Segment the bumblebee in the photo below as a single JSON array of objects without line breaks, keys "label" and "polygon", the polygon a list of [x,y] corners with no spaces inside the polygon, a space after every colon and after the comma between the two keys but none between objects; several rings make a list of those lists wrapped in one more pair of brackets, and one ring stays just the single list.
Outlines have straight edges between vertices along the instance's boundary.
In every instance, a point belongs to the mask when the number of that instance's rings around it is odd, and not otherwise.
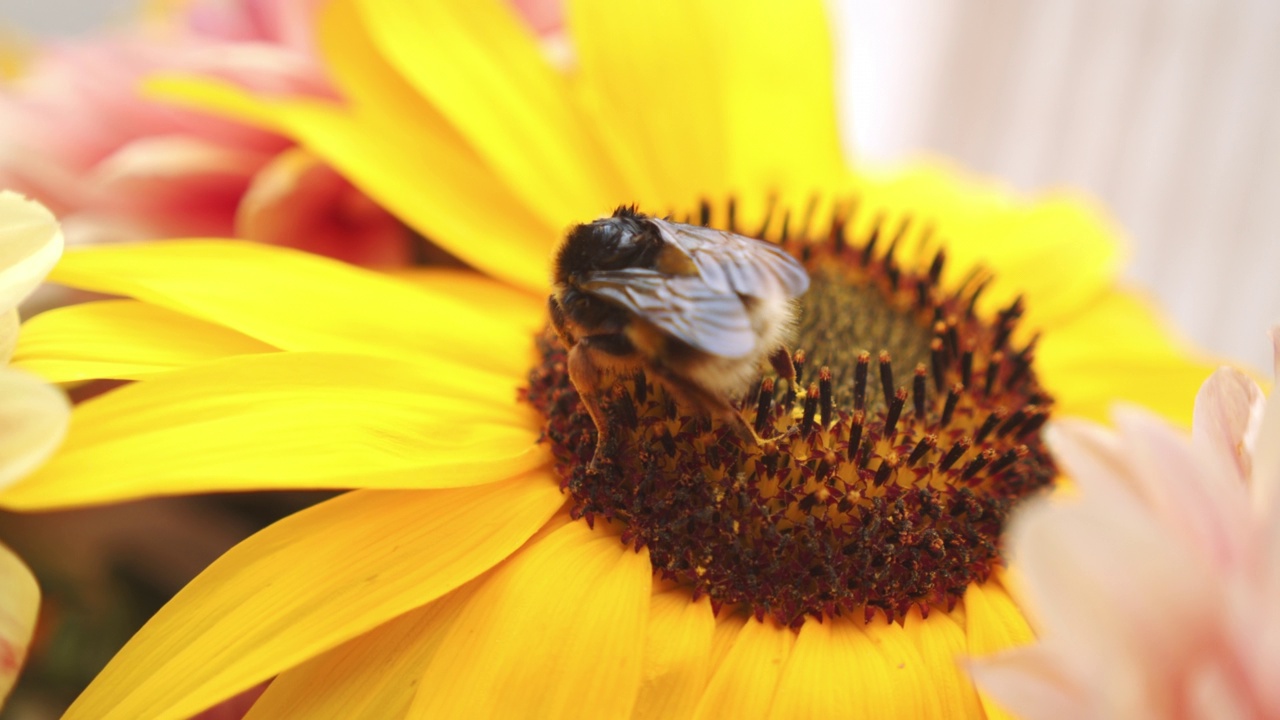
[{"label": "bumblebee", "polygon": [[630,207],[620,207],[609,217],[570,228],[554,259],[554,293],[548,298],[551,324],[568,351],[567,371],[598,431],[597,458],[610,431],[601,406],[601,392],[614,376],[643,369],[647,376],[663,384],[680,403],[728,423],[739,433],[763,443],[733,405],[759,375],[762,360],[768,359],[783,377],[795,377],[786,342],[796,319],[796,299],[809,289],[809,277],[799,262],[774,244],[720,230],[675,222],[642,214]]}]

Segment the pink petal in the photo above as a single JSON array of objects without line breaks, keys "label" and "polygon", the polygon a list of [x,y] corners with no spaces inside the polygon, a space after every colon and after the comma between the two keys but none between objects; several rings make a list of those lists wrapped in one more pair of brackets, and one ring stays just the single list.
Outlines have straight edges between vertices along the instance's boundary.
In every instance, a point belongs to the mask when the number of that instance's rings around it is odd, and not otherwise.
[{"label": "pink petal", "polygon": [[373,266],[403,266],[410,260],[410,236],[404,226],[385,210],[375,204],[330,167],[304,150],[296,148],[281,154],[258,174],[243,199],[237,217],[237,231],[240,236],[263,242],[293,247],[359,264]]}]

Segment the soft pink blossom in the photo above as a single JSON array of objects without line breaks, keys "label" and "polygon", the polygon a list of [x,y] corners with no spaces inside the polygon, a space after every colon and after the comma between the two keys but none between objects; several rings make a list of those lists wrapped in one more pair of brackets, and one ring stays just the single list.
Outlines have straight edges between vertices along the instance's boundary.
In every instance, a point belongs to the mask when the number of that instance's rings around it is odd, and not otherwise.
[{"label": "soft pink blossom", "polygon": [[[326,170],[308,166],[306,178],[283,178],[282,173],[299,166],[276,161],[291,145],[286,139],[259,129],[141,97],[141,82],[155,74],[176,72],[213,75],[264,93],[332,97],[311,41],[315,28],[316,0],[197,0],[165,27],[137,27],[126,33],[55,43],[39,51],[21,78],[0,90],[0,187],[16,189],[41,201],[61,217],[69,243],[78,243],[190,236],[233,236],[247,227],[255,228],[252,239],[301,247],[355,261],[397,265],[408,261],[410,237],[386,211],[356,198],[358,191],[347,185],[335,191],[336,181],[315,182]],[[344,207],[356,208],[356,222],[336,211],[324,216],[334,225],[317,234],[317,217],[286,212],[315,209],[318,198],[280,198],[280,192],[322,192],[327,200],[340,196]],[[263,197],[265,192],[272,201],[242,208],[246,196]],[[271,211],[270,220],[259,223],[250,216],[257,208]],[[332,242],[338,228],[345,234],[342,244]],[[314,236],[324,240],[313,246],[308,241]]]},{"label": "soft pink blossom", "polygon": [[[1197,396],[1190,438],[1146,411],[1130,408],[1115,411],[1115,430],[1068,419],[1051,426],[1048,439],[1058,461],[1078,489],[1032,503],[1017,515],[1009,533],[1010,553],[1021,580],[1021,597],[1040,638],[1036,645],[984,660],[972,668],[982,688],[1012,713],[1024,718],[1280,718],[1280,470],[1280,394],[1266,398],[1255,383],[1238,370],[1223,368],[1210,377]],[[1280,332],[1272,333],[1280,368]]]}]

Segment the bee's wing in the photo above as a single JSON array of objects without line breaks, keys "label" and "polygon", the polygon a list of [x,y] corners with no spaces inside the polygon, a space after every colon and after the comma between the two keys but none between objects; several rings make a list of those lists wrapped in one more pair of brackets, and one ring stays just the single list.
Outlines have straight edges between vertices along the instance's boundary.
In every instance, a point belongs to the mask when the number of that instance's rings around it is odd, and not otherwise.
[{"label": "bee's wing", "polygon": [[747,312],[740,297],[734,292],[722,293],[697,276],[672,276],[641,267],[592,273],[581,285],[583,290],[626,308],[665,332],[700,350],[723,357],[733,358],[746,356],[755,349],[757,339]]},{"label": "bee's wing", "polygon": [[806,292],[809,286],[809,276],[797,260],[774,244],[715,229],[656,219],[650,219],[667,242],[686,254],[694,264],[705,283],[720,292],[730,292],[757,298],[766,298],[782,294],[788,299],[798,297]]}]

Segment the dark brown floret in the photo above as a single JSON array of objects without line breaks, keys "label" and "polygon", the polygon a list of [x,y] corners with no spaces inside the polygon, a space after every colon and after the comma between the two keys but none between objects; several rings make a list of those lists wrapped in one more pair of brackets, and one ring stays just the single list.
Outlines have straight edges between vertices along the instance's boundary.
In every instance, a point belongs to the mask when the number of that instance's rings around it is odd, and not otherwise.
[{"label": "dark brown floret", "polygon": [[[1033,367],[1034,341],[1015,348],[1016,325],[1025,308],[1021,298],[985,320],[976,301],[991,279],[979,271],[949,290],[941,285],[946,254],[934,247],[921,263],[903,258],[908,222],[882,229],[878,222],[862,241],[848,235],[849,212],[838,212],[829,227],[810,235],[814,213],[811,205],[797,224],[786,210],[762,228],[804,261],[813,282],[802,302],[791,382],[767,373],[739,405],[759,436],[773,440],[763,447],[679,406],[661,384],[642,375],[617,379],[604,408],[615,431],[592,473],[587,470],[595,448],[595,430],[566,374],[564,348],[548,333],[537,339],[543,361],[531,371],[525,399],[541,412],[563,487],[573,495],[573,516],[592,522],[599,516],[625,525],[624,542],[647,549],[656,573],[711,598],[715,607],[734,607],[796,627],[808,617],[840,615],[901,617],[911,607],[950,606],[999,563],[1000,534],[1010,508],[1020,499],[1049,485],[1056,474],[1039,435],[1053,402],[1039,384]],[[705,205],[693,216],[709,224],[714,209]]]}]

